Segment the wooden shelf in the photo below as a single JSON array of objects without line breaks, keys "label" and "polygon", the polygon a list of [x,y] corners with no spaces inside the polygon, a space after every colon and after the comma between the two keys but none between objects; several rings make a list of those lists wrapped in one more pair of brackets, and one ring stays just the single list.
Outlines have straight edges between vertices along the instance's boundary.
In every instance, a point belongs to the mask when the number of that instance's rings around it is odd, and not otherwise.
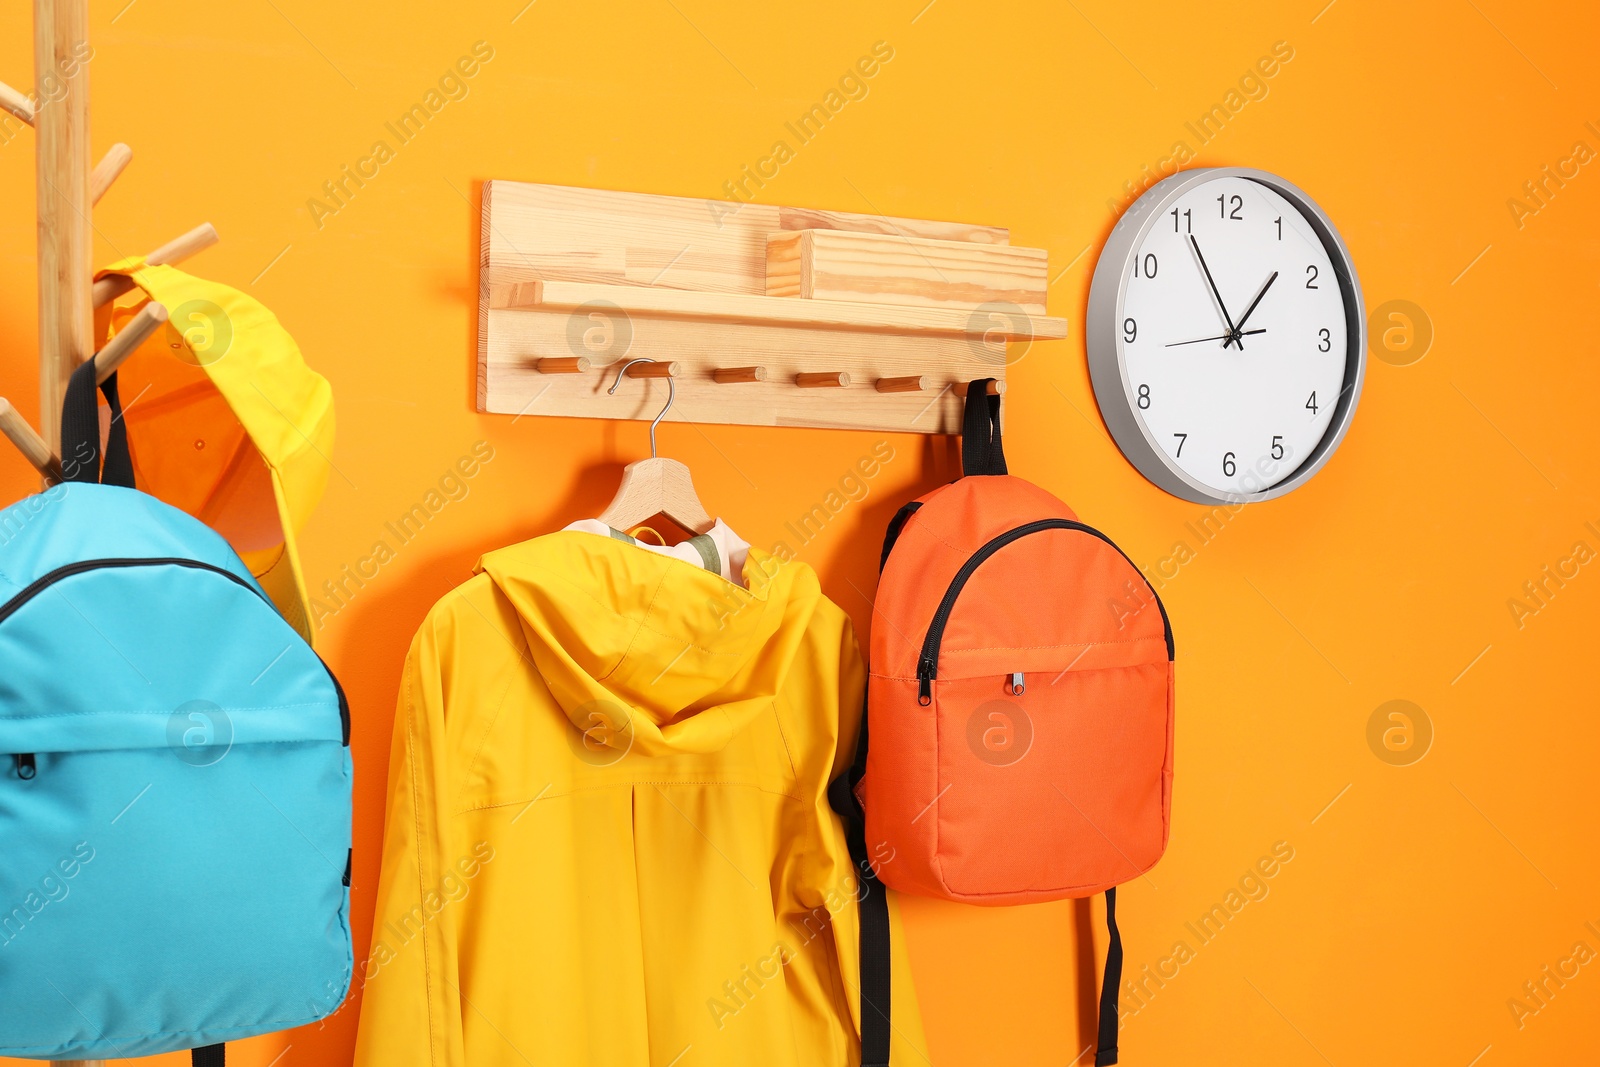
[{"label": "wooden shelf", "polygon": [[763,324],[915,334],[987,335],[1012,340],[1059,339],[1067,337],[1068,320],[1047,316],[999,315],[987,310],[913,306],[696,291],[572,281],[532,281],[492,287],[490,303],[491,308],[551,308],[574,309],[590,304],[610,305],[630,314],[684,318],[759,326]]},{"label": "wooden shelf", "polygon": [[1044,316],[1048,285],[1048,256],[1045,249],[922,238],[905,235],[814,229],[777,233],[769,237],[766,268],[766,295],[879,304],[947,307],[970,310],[975,306],[1005,304],[1033,316]]},{"label": "wooden shelf", "polygon": [[[623,362],[641,358],[676,365],[674,404],[665,421],[943,433],[960,432],[965,382],[986,377],[1003,383],[1010,365],[1067,334],[1067,320],[1041,314],[1048,256],[1042,249],[1011,249],[1009,231],[1000,227],[492,180],[482,186],[477,410],[518,415],[651,420],[666,398],[665,381],[625,381],[614,395],[606,392]],[[795,273],[795,285],[769,294],[769,254],[774,246],[776,270]],[[796,259],[786,261],[785,234],[797,235]]]}]

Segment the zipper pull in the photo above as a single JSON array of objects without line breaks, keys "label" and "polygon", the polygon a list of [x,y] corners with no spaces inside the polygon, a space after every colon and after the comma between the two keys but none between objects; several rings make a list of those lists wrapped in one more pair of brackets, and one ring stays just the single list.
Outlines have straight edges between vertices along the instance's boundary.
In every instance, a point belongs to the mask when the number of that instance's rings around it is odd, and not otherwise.
[{"label": "zipper pull", "polygon": [[1008,692],[1014,696],[1020,696],[1024,694],[1025,690],[1025,681],[1023,672],[1013,672],[1009,677],[1009,681],[1007,685]]},{"label": "zipper pull", "polygon": [[937,669],[935,663],[927,658],[923,658],[919,661],[917,674],[919,683],[918,694],[918,702],[920,706],[928,706],[932,703],[931,684]]},{"label": "zipper pull", "polygon": [[29,753],[20,753],[14,755],[14,760],[18,777],[23,780],[31,780],[37,775],[35,754]]}]

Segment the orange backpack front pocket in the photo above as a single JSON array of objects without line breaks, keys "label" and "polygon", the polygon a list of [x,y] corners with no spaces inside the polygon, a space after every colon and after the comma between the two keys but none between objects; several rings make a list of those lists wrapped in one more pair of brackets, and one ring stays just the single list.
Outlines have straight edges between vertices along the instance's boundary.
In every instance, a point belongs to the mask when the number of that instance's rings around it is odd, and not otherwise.
[{"label": "orange backpack front pocket", "polygon": [[1137,876],[1155,863],[1165,846],[1170,717],[1170,665],[1164,660],[1126,666],[937,680],[928,709],[938,735],[935,867],[953,898],[996,903],[1087,895]]}]

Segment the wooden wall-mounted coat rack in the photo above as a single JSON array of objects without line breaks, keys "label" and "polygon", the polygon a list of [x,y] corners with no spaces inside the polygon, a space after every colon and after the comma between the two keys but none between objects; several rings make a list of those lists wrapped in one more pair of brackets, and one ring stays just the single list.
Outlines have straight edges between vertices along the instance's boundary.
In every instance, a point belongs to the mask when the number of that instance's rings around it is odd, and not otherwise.
[{"label": "wooden wall-mounted coat rack", "polygon": [[628,377],[674,377],[678,399],[668,420],[958,433],[966,381],[993,377],[1000,392],[1020,342],[1064,338],[1067,322],[1044,314],[1049,267],[1045,250],[1012,246],[1006,229],[955,223],[489,180],[482,194],[478,409],[489,412],[634,419],[650,418],[661,402],[638,391],[630,403],[606,396],[607,371],[635,358],[656,360],[629,368]]},{"label": "wooden wall-mounted coat rack", "polygon": [[[34,0],[35,85],[56,87],[49,96],[30,95],[0,83],[0,108],[35,129],[38,220],[38,282],[40,377],[40,427],[37,432],[6,398],[0,397],[0,430],[41,474],[47,485],[63,478],[58,451],[61,407],[68,377],[84,360],[95,358],[100,381],[109,376],[167,317],[166,308],[150,303],[97,353],[94,347],[94,311],[134,288],[123,275],[93,281],[91,211],[132,159],[128,145],[115,143],[91,169],[88,64],[82,57],[88,38],[88,0]],[[207,222],[153,251],[145,258],[152,264],[179,262],[217,242],[216,230]]]}]

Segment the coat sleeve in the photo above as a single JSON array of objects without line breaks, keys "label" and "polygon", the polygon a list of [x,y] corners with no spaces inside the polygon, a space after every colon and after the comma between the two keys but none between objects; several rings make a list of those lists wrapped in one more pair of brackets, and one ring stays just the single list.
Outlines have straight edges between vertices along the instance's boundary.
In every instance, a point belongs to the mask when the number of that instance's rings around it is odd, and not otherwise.
[{"label": "coat sleeve", "polygon": [[430,625],[424,624],[409,652],[399,694],[391,756],[388,802],[371,952],[359,976],[364,988],[354,1067],[461,1067],[464,1063],[456,934],[440,886],[459,852],[447,838],[448,828],[441,816],[448,789],[445,777],[444,700],[437,646]]}]

